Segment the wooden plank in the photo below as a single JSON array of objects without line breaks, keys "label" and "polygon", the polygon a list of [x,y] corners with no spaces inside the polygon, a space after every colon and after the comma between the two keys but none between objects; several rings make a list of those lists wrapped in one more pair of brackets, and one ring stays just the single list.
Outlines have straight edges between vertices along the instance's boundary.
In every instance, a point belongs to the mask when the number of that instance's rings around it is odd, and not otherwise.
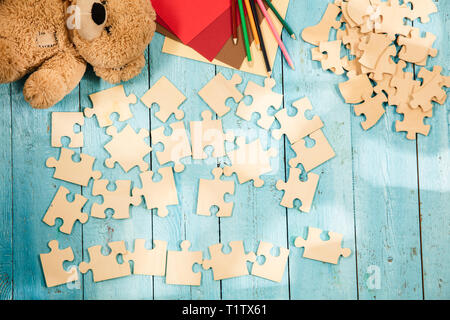
[{"label": "wooden plank", "polygon": [[72,192],[80,192],[80,187],[61,182],[52,178],[54,169],[45,167],[46,159],[50,157],[59,157],[59,150],[50,146],[50,126],[51,112],[60,111],[75,111],[79,110],[78,88],[66,97],[63,102],[48,110],[34,110],[24,101],[22,91],[24,81],[19,81],[12,85],[12,112],[13,174],[13,234],[15,235],[13,245],[14,259],[13,263],[14,299],[79,299],[83,296],[78,284],[70,284],[47,289],[45,283],[38,254],[50,251],[47,245],[49,241],[55,239],[59,241],[61,247],[71,246],[74,252],[75,260],[66,264],[67,267],[76,265],[80,261],[81,253],[81,224],[75,225],[71,235],[67,236],[57,231],[57,227],[49,227],[41,221],[60,185],[67,187]]},{"label": "wooden plank", "polygon": [[[182,173],[175,173],[175,178],[180,204],[171,208],[167,217],[161,218],[155,214],[153,220],[153,230],[155,239],[168,240],[168,250],[180,250],[179,245],[182,240],[187,239],[193,244],[190,250],[206,252],[206,248],[210,245],[217,242],[219,238],[219,226],[217,217],[204,217],[195,215],[199,178],[209,178],[211,169],[216,167],[217,160],[210,158],[204,161],[194,161],[187,159],[181,161],[187,166]],[[161,53],[163,38],[159,33],[151,43],[150,57],[151,63],[151,85],[159,80],[164,74],[187,98],[182,108],[185,113],[184,123],[187,130],[189,130],[189,122],[195,120],[201,120],[200,113],[208,108],[197,93],[214,75],[214,66],[201,63],[190,60]],[[155,278],[154,299],[220,299],[220,283],[214,280],[203,271],[201,287],[195,287],[172,285],[166,285],[164,278]],[[152,129],[165,126],[176,121],[172,116],[166,125],[162,123],[154,116],[159,107],[151,107],[151,125]],[[155,155],[155,150],[161,150],[161,146],[155,146],[152,157],[152,167],[155,172],[161,167],[158,162]],[[202,266],[194,266],[194,271],[202,271]]]},{"label": "wooden plank", "polygon": [[[275,185],[278,180],[284,178],[285,171],[284,164],[284,144],[272,139],[268,132],[255,125],[259,115],[253,115],[252,121],[248,122],[235,115],[237,104],[230,98],[231,112],[223,117],[224,130],[232,129],[236,136],[245,136],[247,143],[259,138],[264,148],[275,148],[278,152],[277,156],[271,159],[271,163],[273,171],[261,178],[266,182],[262,188],[255,188],[252,181],[242,184],[238,183],[236,173],[232,177],[236,183],[235,196],[231,198],[235,204],[232,218],[220,218],[220,242],[224,244],[224,252],[229,252],[228,242],[232,241],[243,240],[246,251],[256,252],[260,241],[273,243],[275,247],[288,247],[286,228],[286,210],[279,205],[281,194],[276,190]],[[278,283],[253,276],[246,276],[222,280],[222,299],[289,299],[288,271],[287,266],[282,281]],[[244,79],[238,88],[244,93],[248,81],[252,81],[263,87],[265,78],[241,72],[236,72]],[[278,93],[282,93],[282,76],[280,55],[278,55],[273,72],[273,77],[278,84],[272,89]],[[226,68],[217,68],[217,72],[222,72],[229,80],[235,72]],[[230,165],[229,158],[221,159],[221,166]],[[251,98],[245,96],[244,100],[247,104],[251,103]],[[258,258],[258,263],[262,263],[263,259]],[[229,149],[238,148],[231,145]]]},{"label": "wooden plank", "polygon": [[[385,105],[386,113],[380,121],[368,131],[363,131],[359,123],[364,120],[352,113],[352,137],[354,193],[357,249],[359,299],[422,299],[421,251],[419,219],[416,150],[415,141],[407,140],[404,132],[395,133],[395,120],[401,120],[402,116],[394,112],[395,108]],[[409,72],[413,71],[413,65],[408,65]]]},{"label": "wooden plank", "polygon": [[12,260],[13,256],[12,247],[12,168],[11,141],[11,99],[10,95],[11,85],[0,85],[0,108],[2,112],[0,116],[0,127],[4,129],[0,133],[0,181],[3,181],[0,191],[0,257],[2,257],[0,261],[0,300],[9,300],[13,298],[12,283],[13,277]]},{"label": "wooden plank", "polygon": [[[310,50],[312,46],[300,39],[301,32],[305,27],[317,24],[325,11],[328,1],[320,3],[292,1],[287,18],[298,33],[299,41],[285,40],[296,64],[296,70],[292,71],[284,61],[284,78],[285,106],[290,109],[293,102],[305,96],[309,98],[313,107],[312,114],[319,115],[324,123],[323,131],[336,153],[336,157],[311,171],[321,176],[311,211],[307,213],[301,213],[296,208],[288,210],[288,217],[289,243],[292,248],[290,262],[291,295],[292,299],[353,299],[357,298],[355,237],[354,232],[354,215],[352,183],[352,170],[350,113],[349,106],[345,104],[338,91],[337,84],[344,79],[332,73],[323,71],[319,62],[312,61]],[[297,236],[307,237],[307,226],[315,227],[328,231],[338,232],[344,235],[343,245],[352,250],[352,255],[345,259],[341,259],[338,266],[332,265],[308,259],[302,258],[304,248],[296,248],[293,244]],[[286,161],[292,158],[295,154],[286,141]]]},{"label": "wooden plank", "polygon": [[[89,222],[83,226],[83,260],[89,261],[89,255],[87,249],[92,246],[99,245],[104,246],[103,253],[108,254],[107,242],[125,240],[128,249],[132,250],[135,238],[143,238],[148,241],[147,246],[151,248],[152,230],[152,215],[141,205],[131,208],[130,219],[120,220],[115,220],[111,218],[112,211],[108,210],[106,219],[90,218]],[[136,275],[97,283],[92,282],[91,270],[84,277],[84,299],[153,299],[152,277]],[[104,164],[105,159],[110,157],[109,153],[104,149],[104,145],[110,141],[111,137],[106,134],[106,128],[100,128],[95,116],[91,119],[86,119],[85,146],[82,151],[97,158],[94,168],[103,172],[102,179],[107,179],[113,182],[117,180],[132,180],[134,186],[139,180],[139,169],[136,167],[126,174],[117,162],[113,169],[107,168]],[[81,108],[93,107],[88,95],[114,86],[100,79],[90,69],[81,83]],[[130,106],[134,117],[127,122],[118,122],[118,114],[113,115],[114,124],[120,132],[128,123],[137,131],[141,128],[149,129],[149,111],[140,101],[135,105]],[[127,95],[133,93],[140,99],[148,88],[148,68],[147,66],[139,76],[123,84]],[[94,202],[102,203],[102,196],[93,197],[91,192],[92,188],[92,180],[88,187],[83,189],[83,193],[89,200],[88,207],[89,211]],[[145,159],[149,162],[151,157],[147,155]]]},{"label": "wooden plank", "polygon": [[[449,142],[450,138],[449,132],[450,120],[448,110],[450,104],[447,99],[446,105],[435,105],[432,119],[425,121],[432,126],[428,137],[419,136],[418,141],[419,182],[420,190],[422,246],[424,292],[424,299],[450,299],[450,276],[449,272],[450,258],[448,254],[443,254],[450,251],[450,238],[449,233],[450,223],[448,214],[450,199],[450,181],[448,171],[450,164]],[[436,2],[439,12],[431,16],[431,22],[427,24],[416,24],[421,30],[431,32],[438,37],[433,46],[439,50],[438,56],[429,61],[428,66],[439,65],[443,66],[445,75],[449,75],[447,66],[450,56],[449,45],[450,37],[448,32],[450,25],[448,17],[450,10],[450,3],[446,1]],[[420,68],[416,68],[417,73]]]}]

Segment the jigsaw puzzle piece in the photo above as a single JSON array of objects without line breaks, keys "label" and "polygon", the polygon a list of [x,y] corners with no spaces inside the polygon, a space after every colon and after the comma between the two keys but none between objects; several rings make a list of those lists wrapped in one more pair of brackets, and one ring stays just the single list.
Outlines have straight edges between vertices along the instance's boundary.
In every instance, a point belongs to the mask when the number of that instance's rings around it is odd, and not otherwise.
[{"label": "jigsaw puzzle piece", "polygon": [[341,40],[336,40],[334,41],[324,41],[320,42],[319,50],[322,54],[319,60],[318,55],[317,57],[319,61],[320,59],[323,70],[330,70],[336,74],[340,75],[344,73],[344,67],[348,62],[347,57],[341,58],[341,53],[340,55],[342,42]]},{"label": "jigsaw puzzle piece", "polygon": [[292,145],[292,148],[297,156],[289,160],[289,165],[294,168],[301,163],[306,171],[306,173],[329,160],[335,156],[335,153],[321,129],[320,129],[307,136],[315,141],[315,145],[310,148],[306,147],[306,142],[304,139],[300,140]]},{"label": "jigsaw puzzle piece", "polygon": [[418,74],[418,78],[422,78],[423,82],[421,86],[417,86],[413,91],[411,100],[409,104],[414,109],[418,107],[422,108],[423,111],[426,112],[431,110],[433,106],[431,101],[434,101],[440,104],[444,103],[447,97],[446,91],[441,88],[450,86],[450,77],[445,77],[441,75],[442,70],[442,66],[434,66],[432,71],[427,70],[425,67],[421,69]]},{"label": "jigsaw puzzle piece", "polygon": [[307,181],[300,181],[301,170],[297,168],[290,167],[289,178],[287,182],[280,180],[276,183],[276,187],[279,191],[284,190],[284,195],[280,204],[285,207],[290,208],[294,208],[294,200],[298,199],[301,201],[301,205],[299,209],[304,212],[309,212],[311,208],[312,203],[317,187],[319,179],[319,175],[310,172],[307,176]]},{"label": "jigsaw puzzle piece", "polygon": [[173,113],[177,120],[182,120],[184,117],[184,111],[178,108],[185,102],[186,98],[164,75],[147,91],[141,99],[142,102],[150,109],[154,103],[159,106],[159,110],[155,114],[156,117],[163,122],[166,122]]},{"label": "jigsaw puzzle piece", "polygon": [[199,95],[218,116],[221,117],[228,113],[231,109],[225,103],[228,98],[232,97],[237,104],[242,100],[243,96],[236,86],[242,82],[242,78],[238,74],[234,74],[231,80],[227,80],[220,72],[206,85],[198,92]]},{"label": "jigsaw puzzle piece", "polygon": [[103,196],[103,204],[93,203],[91,210],[91,216],[96,218],[105,219],[106,217],[105,211],[108,209],[113,209],[114,213],[112,216],[113,219],[128,219],[130,216],[130,205],[136,206],[140,204],[141,198],[137,196],[131,196],[131,181],[127,180],[119,180],[114,183],[116,187],[114,191],[109,191],[107,187],[110,182],[107,180],[95,180],[93,186],[92,195],[97,196]]},{"label": "jigsaw puzzle piece", "polygon": [[377,63],[385,50],[389,47],[392,42],[387,35],[383,34],[370,33],[366,40],[367,41],[363,41],[359,44],[359,48],[363,53],[359,60],[360,63],[367,68],[372,69],[376,69]]},{"label": "jigsaw puzzle piece", "polygon": [[381,118],[385,114],[385,110],[382,104],[388,100],[385,94],[381,92],[375,96],[370,98],[361,104],[354,106],[354,111],[357,116],[364,114],[366,120],[361,122],[361,125],[364,130],[367,130],[375,125]]},{"label": "jigsaw puzzle piece", "polygon": [[239,183],[242,184],[248,181],[253,180],[254,187],[260,187],[264,185],[264,182],[260,176],[273,170],[271,169],[270,158],[277,156],[277,150],[273,148],[267,150],[263,150],[260,140],[257,139],[248,144],[245,141],[245,137],[237,137],[236,144],[240,147],[227,153],[228,156],[231,161],[232,165],[224,168],[224,174],[230,177],[233,173],[237,174]]},{"label": "jigsaw puzzle piece", "polygon": [[102,247],[101,245],[95,246],[88,248],[88,251],[90,259],[89,263],[83,261],[79,265],[79,270],[84,274],[91,270],[92,270],[94,282],[98,282],[118,278],[127,276],[131,274],[129,262],[118,263],[117,257],[120,255],[124,256],[127,252],[124,240],[115,242],[109,242],[108,245],[111,250],[110,254],[106,256],[101,253]]},{"label": "jigsaw puzzle piece", "polygon": [[87,201],[87,198],[83,197],[82,195],[76,194],[74,198],[74,201],[70,202],[67,199],[67,195],[71,192],[66,188],[61,186],[58,190],[52,202],[43,219],[43,222],[50,226],[54,226],[57,218],[61,219],[64,221],[58,230],[66,234],[71,234],[73,226],[77,220],[78,221],[83,224],[87,222],[88,218],[88,215],[82,211],[83,208]]},{"label": "jigsaw puzzle piece", "polygon": [[134,252],[128,252],[122,256],[125,262],[133,261],[134,265],[133,274],[136,274],[152,276],[164,276],[166,272],[167,241],[154,240],[154,247],[150,250],[146,249],[145,244],[145,239],[136,239],[134,243]]},{"label": "jigsaw puzzle piece", "polygon": [[349,79],[348,81],[339,83],[339,89],[341,94],[344,98],[346,103],[354,104],[356,103],[360,103],[372,96],[373,90],[372,84],[366,74],[356,75],[351,72],[347,73]]},{"label": "jigsaw puzzle piece", "polygon": [[396,132],[407,132],[406,139],[412,140],[416,140],[416,134],[421,134],[427,136],[429,133],[431,126],[427,124],[424,124],[424,120],[426,117],[431,118],[433,110],[431,109],[425,112],[421,108],[417,108],[413,109],[406,103],[405,103],[398,106],[396,110],[398,114],[403,114],[403,121],[396,120],[395,126]]},{"label": "jigsaw puzzle piece", "polygon": [[224,254],[222,250],[223,246],[221,243],[209,246],[209,250],[211,259],[203,261],[202,265],[205,270],[212,268],[214,280],[222,280],[247,275],[249,274],[247,266],[247,262],[256,262],[256,256],[254,252],[246,253],[244,248],[243,241],[232,241],[228,243],[232,251],[228,254]]},{"label": "jigsaw puzzle piece", "polygon": [[289,253],[289,249],[284,248],[280,246],[279,251],[280,251],[278,256],[273,256],[270,252],[273,247],[273,244],[266,242],[260,241],[259,246],[257,252],[257,256],[264,256],[265,261],[262,265],[257,262],[253,263],[252,268],[251,274],[255,276],[261,277],[275,282],[281,282],[286,266],[288,259]]},{"label": "jigsaw puzzle piece", "polygon": [[429,32],[426,32],[426,37],[421,37],[420,33],[420,29],[416,28],[412,28],[409,37],[403,36],[399,36],[397,41],[400,46],[402,46],[398,56],[402,60],[413,63],[417,65],[424,66],[426,65],[428,56],[436,57],[438,50],[433,48],[433,44],[436,39],[436,36]]},{"label": "jigsaw puzzle piece", "polygon": [[377,81],[382,80],[386,74],[394,74],[397,68],[397,64],[393,61],[392,57],[396,56],[396,47],[393,45],[391,45],[382,53],[374,69],[368,68],[361,64],[361,69],[362,73],[371,74],[371,78]]},{"label": "jigsaw puzzle piece", "polygon": [[210,210],[213,205],[218,207],[217,217],[230,217],[232,213],[234,202],[225,202],[224,198],[225,194],[234,194],[235,189],[235,185],[234,181],[225,181],[220,179],[223,173],[222,168],[215,168],[211,171],[214,177],[214,180],[200,179],[199,184],[197,207],[197,215],[210,216],[211,214]]},{"label": "jigsaw puzzle piece", "polygon": [[339,7],[334,4],[329,3],[325,12],[321,20],[317,25],[308,27],[303,30],[301,35],[303,40],[309,43],[314,45],[319,46],[321,41],[328,41],[331,28],[338,29],[340,28],[341,24],[337,19],[337,17],[341,11]]},{"label": "jigsaw puzzle piece", "polygon": [[156,151],[156,156],[160,164],[163,165],[170,162],[174,162],[174,168],[175,172],[182,172],[185,168],[184,164],[181,163],[181,159],[192,156],[191,146],[187,134],[184,123],[180,121],[181,122],[176,122],[170,125],[172,132],[170,136],[166,136],[164,132],[165,128],[164,127],[160,127],[151,131],[151,135],[153,140],[153,146],[161,142],[164,146],[164,151]]},{"label": "jigsaw puzzle piece", "polygon": [[51,136],[51,143],[52,147],[62,147],[61,137],[66,137],[70,138],[69,148],[80,148],[84,146],[84,137],[82,132],[76,133],[74,131],[74,125],[84,126],[84,118],[83,113],[79,112],[52,112],[52,118],[51,125],[52,123]]},{"label": "jigsaw puzzle piece", "polygon": [[391,41],[395,40],[397,34],[402,35],[408,35],[412,27],[404,22],[405,18],[411,20],[412,16],[411,10],[404,4],[401,6],[397,0],[385,2],[381,2],[377,4],[377,8],[379,11],[379,18],[375,24],[375,32],[378,33],[386,34]]},{"label": "jigsaw puzzle piece", "polygon": [[275,80],[271,78],[266,78],[264,81],[264,87],[260,86],[252,81],[249,81],[245,90],[245,94],[252,97],[253,101],[250,105],[246,105],[243,101],[239,104],[236,113],[237,116],[247,121],[251,121],[253,113],[258,113],[260,117],[257,122],[258,126],[263,128],[269,130],[275,119],[275,117],[268,114],[269,109],[272,107],[277,110],[281,108],[283,99],[283,95],[277,93],[272,90],[276,84]]},{"label": "jigsaw puzzle piece", "polygon": [[202,264],[203,255],[201,251],[188,251],[191,246],[190,241],[186,240],[181,243],[180,247],[183,250],[179,251],[168,251],[167,257],[166,284],[199,286],[201,283],[201,272],[194,273],[193,268],[194,264]]},{"label": "jigsaw puzzle piece", "polygon": [[128,172],[137,165],[142,172],[148,169],[149,165],[143,158],[152,151],[152,148],[143,140],[149,137],[149,132],[145,129],[141,129],[137,134],[129,124],[120,132],[118,132],[116,127],[112,126],[107,129],[106,133],[112,137],[112,140],[103,147],[110,153],[111,157],[105,161],[105,165],[109,168],[114,168],[115,163],[118,162],[125,172]]},{"label": "jigsaw puzzle piece", "polygon": [[213,151],[212,156],[217,158],[225,156],[225,141],[231,141],[235,138],[231,131],[230,133],[224,134],[221,120],[212,119],[212,113],[208,110],[201,113],[203,121],[190,121],[190,128],[192,148],[192,159],[206,159],[208,156],[204,150],[208,146],[213,146]]},{"label": "jigsaw puzzle piece", "polygon": [[307,119],[305,115],[307,110],[312,110],[312,106],[310,100],[306,97],[293,102],[292,106],[297,110],[297,114],[294,116],[288,116],[288,109],[283,109],[276,113],[275,117],[280,124],[281,128],[272,130],[272,136],[277,140],[281,139],[282,135],[285,134],[291,144],[296,142],[313,132],[323,127],[323,123],[318,115],[313,116],[311,120]]},{"label": "jigsaw puzzle piece", "polygon": [[93,108],[85,108],[84,113],[86,117],[91,118],[95,114],[100,127],[105,127],[114,124],[110,118],[113,113],[119,113],[119,121],[123,122],[132,118],[133,114],[131,113],[129,105],[132,104],[136,104],[138,98],[133,94],[126,96],[123,84],[115,87],[92,94],[89,96],[93,104]]},{"label": "jigsaw puzzle piece", "polygon": [[93,166],[95,158],[86,154],[80,153],[80,162],[75,162],[71,159],[75,153],[74,151],[66,148],[61,148],[60,156],[58,161],[52,157],[47,159],[46,166],[50,168],[53,167],[55,168],[53,178],[84,186],[87,186],[90,179],[92,178],[95,180],[101,178],[102,174],[98,171],[93,171]]},{"label": "jigsaw puzzle piece", "polygon": [[64,249],[59,249],[59,244],[57,240],[53,240],[48,243],[48,245],[51,250],[49,253],[40,254],[40,258],[43,271],[47,287],[53,287],[68,283],[70,283],[78,280],[78,273],[76,267],[72,267],[67,271],[64,269],[63,264],[66,261],[74,261],[74,255],[71,247]]},{"label": "jigsaw puzzle piece", "polygon": [[391,105],[400,106],[404,104],[409,104],[414,89],[420,85],[420,82],[413,79],[413,73],[409,72],[405,72],[402,70],[406,67],[406,63],[402,61],[399,61],[397,70],[390,83],[392,88],[394,88],[394,92],[389,95],[389,104]]},{"label": "jigsaw puzzle piece", "polygon": [[172,167],[163,167],[158,170],[158,172],[162,177],[160,181],[156,182],[153,181],[154,172],[148,171],[141,173],[140,177],[142,188],[133,188],[133,197],[138,197],[142,196],[144,197],[147,209],[158,209],[157,216],[164,217],[168,215],[168,206],[179,204],[177,192]]},{"label": "jigsaw puzzle piece", "polygon": [[329,240],[324,241],[319,237],[323,231],[321,229],[310,227],[308,227],[308,236],[306,240],[301,237],[297,237],[295,240],[295,246],[299,248],[304,247],[303,257],[306,258],[320,261],[333,264],[337,264],[340,256],[346,257],[350,256],[351,252],[350,248],[342,248],[343,235],[333,232],[328,232]]},{"label": "jigsaw puzzle piece", "polygon": [[404,0],[405,4],[410,3],[412,4],[412,13],[411,20],[414,20],[420,17],[421,23],[427,23],[431,20],[429,16],[433,13],[434,13],[438,12],[437,8],[433,1],[434,0]]}]

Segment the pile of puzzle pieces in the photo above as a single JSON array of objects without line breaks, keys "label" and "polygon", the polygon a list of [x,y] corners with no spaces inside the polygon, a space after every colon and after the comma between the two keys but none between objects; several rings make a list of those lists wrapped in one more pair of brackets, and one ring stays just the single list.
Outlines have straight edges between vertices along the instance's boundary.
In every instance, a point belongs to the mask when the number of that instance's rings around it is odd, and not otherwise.
[{"label": "pile of puzzle pieces", "polygon": [[[75,257],[71,246],[60,250],[58,241],[53,240],[48,243],[51,252],[41,254],[40,258],[47,286],[53,287],[79,280],[78,270],[83,274],[91,270],[93,275],[93,281],[97,282],[124,277],[133,274],[151,276],[165,276],[166,284],[200,286],[202,276],[201,271],[194,272],[194,265],[201,265],[204,270],[212,269],[214,280],[223,280],[247,275],[251,275],[277,282],[281,282],[288,262],[289,249],[280,247],[278,256],[271,255],[273,244],[266,242],[260,241],[257,252],[245,252],[243,241],[229,241],[230,253],[226,254],[222,251],[223,247],[222,243],[215,244],[208,247],[211,259],[204,259],[202,251],[190,251],[191,244],[187,239],[180,243],[181,251],[173,251],[167,250],[168,242],[155,239],[153,249],[147,249],[145,239],[135,239],[133,251],[128,251],[124,241],[109,242],[110,253],[106,255],[101,254],[102,246],[98,245],[88,248],[89,262],[82,262],[76,267],[66,270],[62,267],[65,261],[73,261]],[[309,227],[307,240],[300,237],[296,238],[295,247],[305,247],[303,257],[337,265],[340,256],[348,257],[351,252],[349,248],[342,248],[343,235],[332,232],[328,232],[330,240],[324,241],[320,238],[322,230]],[[256,261],[257,256],[263,256],[266,260],[261,264]],[[250,274],[247,265],[248,261],[252,263]],[[121,256],[123,261],[119,263],[117,258]],[[128,263],[133,261],[133,269]]]},{"label": "pile of puzzle pieces", "polygon": [[[329,70],[338,75],[346,73],[348,81],[339,84],[339,89],[347,104],[358,104],[353,107],[356,115],[364,115],[366,120],[361,123],[363,129],[367,130],[375,125],[385,113],[384,103],[396,107],[396,112],[403,115],[402,121],[396,121],[395,128],[397,132],[406,132],[407,139],[414,140],[417,134],[428,135],[431,126],[424,123],[424,119],[433,116],[433,102],[443,105],[447,97],[443,87],[450,87],[450,77],[441,75],[442,66],[434,66],[431,71],[422,67],[416,76],[423,81],[417,80],[412,72],[405,71],[409,63],[415,66],[426,66],[429,57],[435,57],[438,52],[433,46],[436,36],[428,32],[422,37],[420,29],[413,27],[410,21],[420,18],[421,23],[426,23],[430,20],[429,15],[438,11],[432,0],[406,0],[400,5],[398,0],[337,0],[329,4],[322,19],[317,25],[305,28],[302,32],[303,40],[316,46],[311,50],[313,59],[321,62],[323,70]],[[341,57],[341,46],[346,46],[349,56]],[[336,40],[329,40],[331,29],[336,29]]]},{"label": "pile of puzzle pieces", "polygon": [[[251,81],[247,84],[244,94],[253,98],[250,106],[243,102],[244,95],[236,88],[243,81],[237,73],[228,81],[220,72],[198,93],[211,109],[201,112],[202,121],[191,121],[189,125],[190,135],[183,121],[184,113],[181,107],[187,98],[164,76],[148,90],[140,100],[150,109],[156,104],[160,109],[154,115],[165,124],[173,114],[177,121],[170,124],[171,134],[165,135],[166,125],[150,131],[143,129],[137,131],[128,124],[120,132],[110,118],[113,113],[119,114],[119,123],[133,118],[129,105],[137,103],[137,97],[131,93],[128,97],[122,85],[89,95],[94,106],[81,112],[52,112],[51,145],[60,149],[59,159],[49,158],[46,163],[47,167],[55,168],[53,178],[86,187],[92,179],[92,196],[102,196],[103,203],[92,203],[90,217],[101,219],[107,219],[106,210],[113,210],[112,219],[120,220],[130,218],[130,207],[140,205],[144,199],[147,210],[155,209],[159,217],[167,217],[170,207],[179,204],[175,176],[186,170],[182,160],[188,158],[202,160],[209,158],[204,148],[212,146],[212,158],[228,157],[231,165],[212,169],[213,179],[199,179],[196,215],[210,216],[212,207],[218,207],[216,217],[231,217],[234,203],[225,201],[225,196],[235,194],[235,181],[221,178],[236,173],[240,185],[252,180],[254,188],[264,186],[261,176],[272,171],[270,158],[275,157],[278,150],[271,148],[266,150],[259,138],[247,143],[245,136],[235,137],[232,131],[224,132],[222,119],[213,117],[213,112],[223,118],[231,109],[225,103],[231,96],[238,104],[236,115],[249,122],[255,112],[260,115],[257,125],[271,132],[272,138],[279,140],[285,135],[297,155],[289,161],[289,178],[287,182],[280,180],[276,183],[276,189],[285,191],[280,205],[293,209],[296,198],[301,201],[300,211],[309,212],[318,186],[319,175],[309,172],[336,155],[322,130],[324,124],[317,115],[309,119],[304,114],[313,107],[307,97],[292,103],[297,112],[294,116],[289,115],[287,109],[282,108],[283,95],[272,91],[276,83],[272,78],[266,78],[263,87]],[[74,161],[75,151],[69,148],[80,148],[84,146],[83,131],[76,132],[75,125],[83,126],[85,118],[95,116],[100,127],[112,138],[103,147],[111,156],[104,161],[105,167],[113,168],[117,163],[126,173],[137,166],[140,171],[140,186],[133,185],[132,180],[119,180],[112,182],[102,178],[102,172],[94,170],[95,157],[80,153],[80,161]],[[50,226],[55,226],[57,218],[63,220],[59,230],[70,235],[76,222],[87,223],[90,214],[82,211],[89,199],[80,194],[75,194],[73,202],[68,200],[69,189],[60,186],[42,221]],[[162,178],[157,182],[144,157],[153,152],[162,167],[157,171]],[[113,252],[124,253],[124,245],[115,243],[111,248]],[[128,267],[121,266],[116,269],[118,275],[129,274]],[[89,248],[91,255],[100,256],[100,247]],[[306,147],[306,136],[316,142],[313,147]],[[68,148],[62,146],[62,137],[70,138]],[[161,151],[152,151],[160,142],[165,148]],[[231,150],[225,148],[227,142],[236,142]],[[270,107],[279,111],[274,115],[268,115]],[[57,245],[53,241],[49,247],[58,252]],[[270,129],[277,120],[281,128]],[[183,252],[187,253],[188,244],[183,244]],[[333,241],[327,241],[328,246],[336,247]],[[302,172],[306,173],[306,181],[301,179]],[[114,191],[109,190],[110,183],[115,185]],[[88,270],[84,263],[80,270]],[[65,250],[65,258],[71,256]],[[108,258],[100,258],[105,264]],[[148,144],[151,136],[152,146]]]}]

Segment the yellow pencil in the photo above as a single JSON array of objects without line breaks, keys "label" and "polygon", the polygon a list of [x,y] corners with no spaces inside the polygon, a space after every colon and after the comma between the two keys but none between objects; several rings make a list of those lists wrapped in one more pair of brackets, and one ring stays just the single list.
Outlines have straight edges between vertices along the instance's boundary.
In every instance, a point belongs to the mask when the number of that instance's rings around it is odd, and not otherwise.
[{"label": "yellow pencil", "polygon": [[260,42],[256,27],[255,22],[255,21],[250,4],[249,0],[244,0],[245,2],[246,9],[249,19],[252,32],[255,43],[258,49],[260,50]]}]

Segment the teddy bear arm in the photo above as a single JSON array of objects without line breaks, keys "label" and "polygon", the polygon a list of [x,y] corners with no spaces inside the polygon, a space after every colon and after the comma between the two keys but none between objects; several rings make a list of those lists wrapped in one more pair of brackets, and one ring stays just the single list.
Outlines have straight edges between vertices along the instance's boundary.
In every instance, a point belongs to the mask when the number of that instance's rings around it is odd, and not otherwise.
[{"label": "teddy bear arm", "polygon": [[118,83],[122,81],[127,81],[135,77],[140,74],[146,63],[145,56],[143,53],[141,56],[124,66],[120,68],[106,68],[94,67],[94,71],[99,77],[108,82],[113,84]]},{"label": "teddy bear arm", "polygon": [[34,108],[41,109],[51,107],[60,101],[76,87],[81,80],[86,70],[86,63],[81,59],[68,52],[63,52],[46,61],[43,65],[30,76],[25,83],[24,90],[24,94],[25,100]]}]

